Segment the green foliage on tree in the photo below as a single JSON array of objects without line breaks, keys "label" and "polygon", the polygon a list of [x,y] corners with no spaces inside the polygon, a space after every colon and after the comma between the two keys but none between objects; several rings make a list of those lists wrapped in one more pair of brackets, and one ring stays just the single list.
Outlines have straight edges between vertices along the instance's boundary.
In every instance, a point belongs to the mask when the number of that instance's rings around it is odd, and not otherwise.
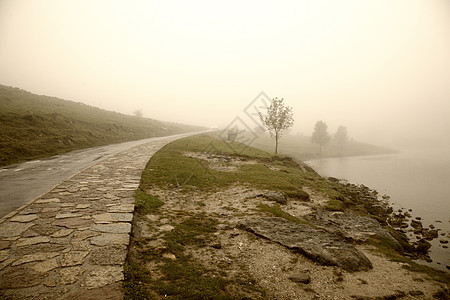
[{"label": "green foliage on tree", "polygon": [[326,123],[322,121],[317,121],[315,125],[314,131],[311,138],[311,142],[319,145],[320,149],[320,155],[322,152],[322,146],[326,144],[330,141],[330,137],[328,132],[328,128]]},{"label": "green foliage on tree", "polygon": [[263,125],[269,132],[272,138],[275,138],[275,155],[278,151],[278,146],[279,140],[288,129],[293,126],[293,119],[292,108],[284,105],[283,99],[274,98],[271,103],[267,110],[267,114],[265,115],[259,113],[260,118]]}]

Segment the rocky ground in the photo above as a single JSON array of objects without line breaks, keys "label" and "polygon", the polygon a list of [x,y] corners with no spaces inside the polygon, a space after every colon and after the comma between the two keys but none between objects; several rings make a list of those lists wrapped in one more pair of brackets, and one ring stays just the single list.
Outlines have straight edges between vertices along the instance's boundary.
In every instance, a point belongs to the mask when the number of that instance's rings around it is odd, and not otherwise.
[{"label": "rocky ground", "polygon": [[[184,269],[196,265],[196,270],[201,270],[201,278],[223,280],[224,294],[211,294],[210,298],[218,298],[233,295],[237,298],[258,299],[448,299],[448,282],[431,280],[427,274],[408,270],[409,260],[394,262],[376,248],[377,241],[382,241],[395,248],[405,248],[405,241],[396,239],[386,227],[395,215],[375,192],[365,187],[349,186],[343,202],[351,200],[362,201],[377,218],[352,210],[336,211],[324,209],[324,204],[331,199],[323,193],[304,187],[303,190],[309,194],[309,201],[292,200],[275,191],[262,189],[246,184],[237,183],[217,192],[186,191],[175,188],[153,187],[145,191],[159,198],[165,204],[149,213],[135,214],[132,243],[129,254],[129,263],[140,263],[148,273],[148,280],[140,279],[134,287],[144,288],[152,298],[182,298],[182,288],[176,289],[172,284],[188,284],[187,280],[180,275]],[[210,167],[225,172],[232,172],[243,162],[239,159],[188,153],[186,155],[208,161]],[[408,256],[426,255],[426,251],[419,245],[409,245]],[[187,224],[206,227],[214,224],[210,230],[189,232]],[[177,269],[178,277],[167,270],[169,265]],[[183,233],[190,238],[180,242]],[[178,237],[177,247],[172,243]]]}]

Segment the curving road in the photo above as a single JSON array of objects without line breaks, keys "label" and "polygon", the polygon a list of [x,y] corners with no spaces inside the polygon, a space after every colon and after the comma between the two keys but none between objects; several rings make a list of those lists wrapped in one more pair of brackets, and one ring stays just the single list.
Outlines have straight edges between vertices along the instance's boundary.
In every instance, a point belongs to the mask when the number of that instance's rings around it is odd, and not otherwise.
[{"label": "curving road", "polygon": [[122,143],[73,151],[62,155],[58,155],[48,158],[30,161],[20,164],[8,166],[0,169],[0,218],[10,213],[37,197],[48,191],[56,185],[84,169],[110,156],[148,142],[165,140],[166,139],[171,141],[183,137],[200,133],[199,132],[152,138],[136,141]]}]

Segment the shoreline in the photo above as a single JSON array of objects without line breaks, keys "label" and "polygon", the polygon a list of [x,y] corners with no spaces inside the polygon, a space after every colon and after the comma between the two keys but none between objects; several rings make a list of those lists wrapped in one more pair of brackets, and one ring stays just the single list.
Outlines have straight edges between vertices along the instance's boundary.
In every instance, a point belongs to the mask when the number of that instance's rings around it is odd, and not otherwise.
[{"label": "shoreline", "polygon": [[[392,202],[391,195],[383,194],[379,200],[383,200],[383,204],[392,211],[389,217],[389,225],[393,228],[407,237],[411,246],[422,249],[420,257],[415,257],[418,263],[422,265],[446,272],[450,272],[450,264],[444,260],[442,253],[433,254],[433,251],[443,251],[439,248],[447,249],[448,234],[446,235],[444,230],[440,228],[439,224],[446,220],[440,220],[440,217],[432,218],[428,217],[429,220],[421,214],[416,214],[411,207],[404,203]],[[365,183],[356,183],[361,181],[350,180],[346,178],[334,178],[333,176],[327,177],[327,175],[318,171],[317,167],[310,163],[318,160],[309,160],[304,162],[324,178],[333,178],[338,181],[355,186],[365,186]],[[369,157],[383,157],[390,156],[390,154],[382,154],[378,155],[369,155]],[[336,159],[336,157],[323,158],[326,159]],[[425,226],[425,222],[430,223],[430,226]],[[377,188],[372,189],[378,194]],[[351,159],[356,157],[347,157]]]},{"label": "shoreline", "polygon": [[[386,195],[382,195],[376,190],[361,184],[350,183],[345,179],[339,179],[332,177],[328,177],[327,179],[338,183],[346,187],[356,191],[362,195],[364,200],[369,200],[369,206],[375,205],[375,209],[370,210],[372,211],[382,226],[388,226],[406,239],[409,245],[401,244],[405,249],[405,255],[417,263],[440,271],[450,272],[450,265],[445,265],[439,264],[441,268],[428,264],[433,261],[430,255],[433,246],[431,242],[435,242],[439,240],[439,231],[433,225],[427,228],[421,223],[422,218],[418,216],[414,216],[410,208],[399,209],[395,210],[391,202],[389,202],[390,196]],[[412,232],[421,238],[414,242],[407,234]],[[383,206],[383,209],[376,208],[377,205]]]},{"label": "shoreline", "polygon": [[371,153],[349,154],[331,154],[322,156],[320,155],[316,156],[315,154],[305,155],[296,155],[296,154],[292,152],[290,153],[286,153],[282,152],[283,155],[287,155],[295,158],[300,160],[305,163],[309,161],[318,160],[328,159],[347,158],[354,158],[383,156],[398,155],[404,153],[403,151],[394,149],[386,149],[387,151],[385,152],[375,153]]}]

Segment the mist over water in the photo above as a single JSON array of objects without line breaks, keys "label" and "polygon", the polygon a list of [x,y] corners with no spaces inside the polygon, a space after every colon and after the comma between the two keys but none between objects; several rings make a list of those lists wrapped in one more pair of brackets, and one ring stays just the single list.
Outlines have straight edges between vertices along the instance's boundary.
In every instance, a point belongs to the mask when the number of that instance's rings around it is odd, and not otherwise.
[{"label": "mist over water", "polygon": [[[372,156],[349,157],[313,160],[306,162],[323,176],[329,176],[347,180],[352,183],[363,184],[377,190],[381,195],[385,194],[391,196],[390,201],[394,209],[412,209],[413,218],[418,216],[422,218],[424,228],[432,224],[439,229],[439,237],[431,242],[432,246],[430,256],[434,260],[430,265],[446,271],[446,265],[450,265],[450,250],[442,247],[438,240],[445,238],[450,240],[450,159],[448,148],[444,148],[420,149],[412,149],[397,154]],[[409,234],[410,239],[415,240],[414,235]],[[445,233],[445,237],[440,234]]]}]

